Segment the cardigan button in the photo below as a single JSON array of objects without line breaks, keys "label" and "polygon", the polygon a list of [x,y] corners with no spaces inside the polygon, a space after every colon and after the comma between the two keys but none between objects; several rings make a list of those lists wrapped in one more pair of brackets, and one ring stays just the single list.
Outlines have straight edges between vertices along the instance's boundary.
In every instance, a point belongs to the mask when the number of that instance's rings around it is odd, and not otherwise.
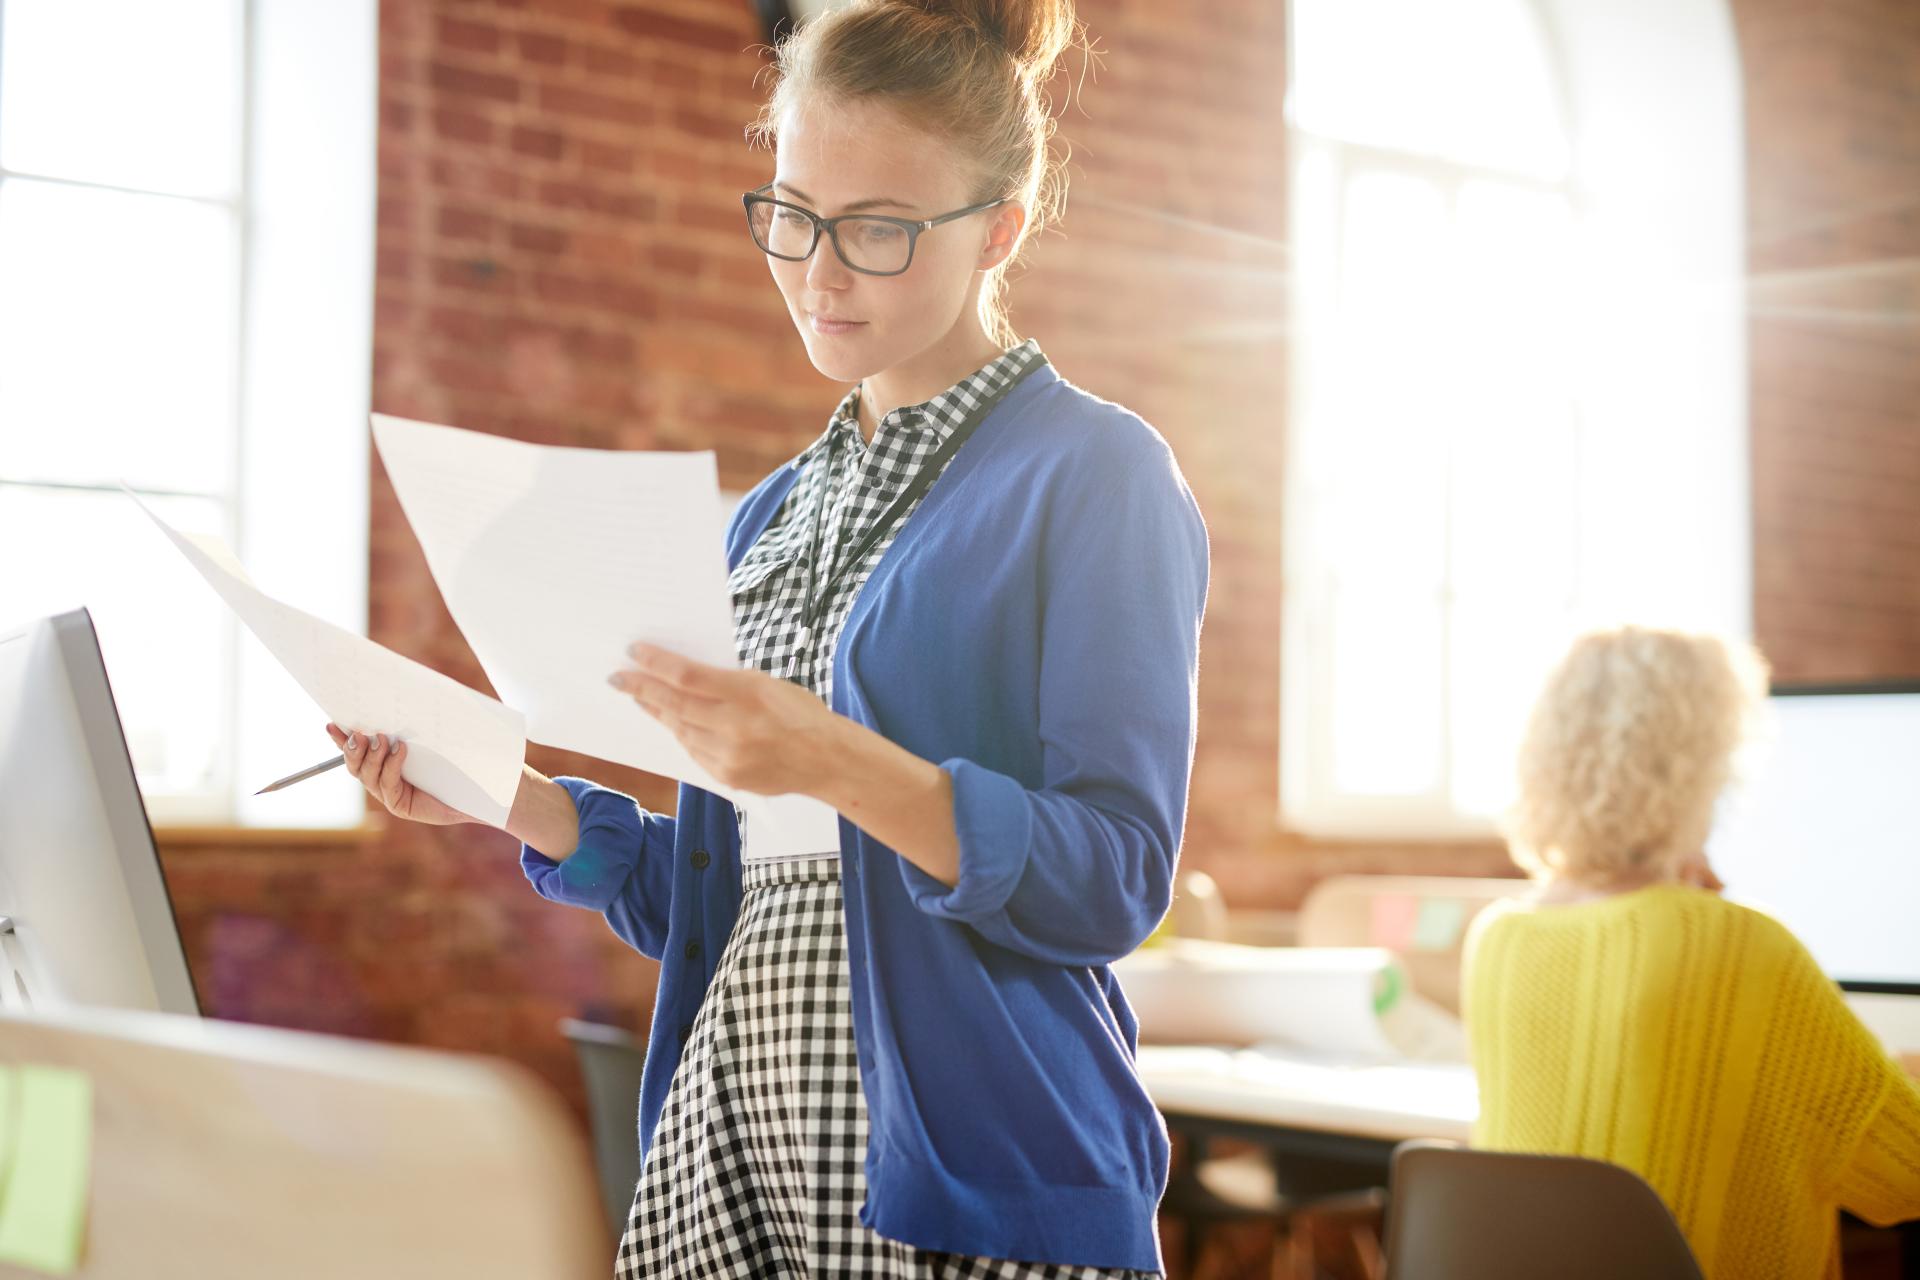
[{"label": "cardigan button", "polygon": [[699,959],[701,952],[701,944],[697,941],[690,941],[685,944],[684,951],[685,958],[690,961]]},{"label": "cardigan button", "polygon": [[709,866],[711,859],[709,853],[704,849],[695,849],[691,854],[691,863],[695,869],[704,870]]}]

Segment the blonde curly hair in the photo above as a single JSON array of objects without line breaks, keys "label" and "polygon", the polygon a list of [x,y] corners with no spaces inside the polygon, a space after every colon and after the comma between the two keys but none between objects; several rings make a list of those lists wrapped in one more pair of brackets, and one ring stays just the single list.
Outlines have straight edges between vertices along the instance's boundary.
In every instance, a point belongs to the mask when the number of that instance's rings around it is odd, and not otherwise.
[{"label": "blonde curly hair", "polygon": [[1710,828],[1716,799],[1732,776],[1735,754],[1752,737],[1767,685],[1767,664],[1754,647],[1712,636],[1629,626],[1582,635],[1552,672],[1531,714],[1518,759],[1518,798],[1507,816],[1506,831],[1514,861],[1534,877],[1562,876],[1596,885],[1674,876],[1684,861],[1698,852]]}]

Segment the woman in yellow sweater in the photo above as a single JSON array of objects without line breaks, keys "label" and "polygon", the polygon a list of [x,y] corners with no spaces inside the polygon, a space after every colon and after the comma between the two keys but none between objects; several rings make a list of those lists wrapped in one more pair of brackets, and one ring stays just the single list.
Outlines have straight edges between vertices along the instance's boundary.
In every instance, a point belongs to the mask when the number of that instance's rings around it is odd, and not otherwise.
[{"label": "woman in yellow sweater", "polygon": [[1587,1156],[1621,1164],[1644,1177],[1670,1206],[1709,1280],[1838,1275],[1837,1208],[1883,1224],[1920,1216],[1920,1090],[1848,1008],[1805,948],[1773,918],[1722,899],[1703,851],[1717,800],[1761,698],[1766,671],[1756,652],[1708,637],[1630,628],[1584,636],[1556,669],[1532,715],[1520,757],[1520,796],[1508,823],[1513,856],[1538,882],[1532,897],[1484,912],[1469,942],[1463,1000],[1483,1107],[1474,1142],[1488,1149]]}]

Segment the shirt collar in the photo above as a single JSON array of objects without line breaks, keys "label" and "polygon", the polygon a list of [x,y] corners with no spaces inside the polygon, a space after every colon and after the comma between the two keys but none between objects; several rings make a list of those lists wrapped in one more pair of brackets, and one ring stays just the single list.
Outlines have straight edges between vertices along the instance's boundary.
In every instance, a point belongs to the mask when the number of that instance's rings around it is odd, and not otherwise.
[{"label": "shirt collar", "polygon": [[[892,410],[880,424],[879,430],[930,431],[942,442],[956,430],[964,415],[963,402],[957,393],[969,384],[984,378],[999,380],[1009,377],[1039,353],[1038,340],[1031,338],[1009,349],[929,400]],[[794,466],[802,466],[818,455],[829,452],[836,441],[860,434],[857,413],[860,388],[858,384],[846,393],[831,416],[826,430],[795,459]]]}]

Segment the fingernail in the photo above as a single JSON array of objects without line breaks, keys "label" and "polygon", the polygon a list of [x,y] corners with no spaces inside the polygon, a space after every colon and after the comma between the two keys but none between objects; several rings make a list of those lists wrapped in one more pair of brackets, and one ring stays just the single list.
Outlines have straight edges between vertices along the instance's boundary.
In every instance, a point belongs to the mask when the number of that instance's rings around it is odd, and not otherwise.
[{"label": "fingernail", "polygon": [[623,678],[618,672],[607,676],[607,682],[611,687],[620,688],[623,686]]},{"label": "fingernail", "polygon": [[355,748],[357,744],[357,733],[349,733],[346,739],[345,747],[350,750]]}]

